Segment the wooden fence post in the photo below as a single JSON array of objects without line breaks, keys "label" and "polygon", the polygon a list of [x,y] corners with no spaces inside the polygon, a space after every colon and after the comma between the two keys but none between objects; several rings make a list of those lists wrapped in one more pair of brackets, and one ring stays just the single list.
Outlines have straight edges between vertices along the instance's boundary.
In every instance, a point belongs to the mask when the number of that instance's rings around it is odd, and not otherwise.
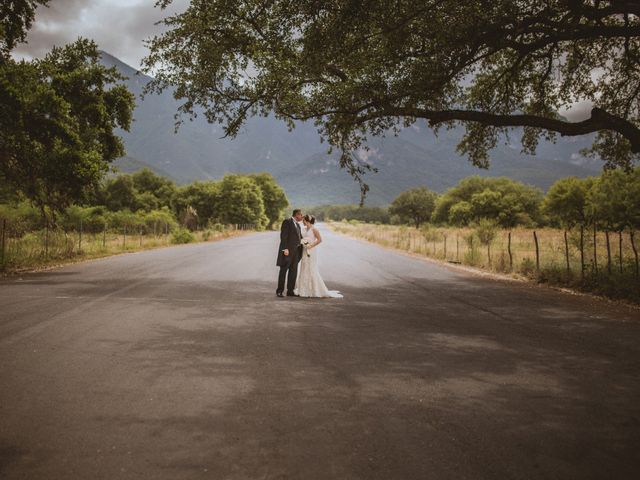
[{"label": "wooden fence post", "polygon": [[127,249],[126,248],[126,233],[127,233],[126,229],[126,225],[124,225],[123,230],[123,250]]},{"label": "wooden fence post", "polygon": [[105,222],[103,232],[103,248],[106,248],[106,235],[107,225]]},{"label": "wooden fence post", "polygon": [[611,275],[612,267],[611,251],[610,242],[609,231],[605,230],[606,245],[607,251],[607,270],[609,275]]},{"label": "wooden fence post", "polygon": [[635,276],[638,278],[640,275],[640,267],[639,263],[638,252],[635,243],[635,234],[634,230],[630,230],[630,242],[634,253],[635,263]]},{"label": "wooden fence post", "polygon": [[457,232],[456,234],[456,262],[460,263],[459,262],[459,236]]},{"label": "wooden fence post", "polygon": [[82,243],[82,237],[83,229],[82,218],[80,219],[79,232],[78,251],[78,253],[81,253]]},{"label": "wooden fence post", "polygon": [[568,235],[567,230],[564,230],[564,234],[565,252],[566,264],[567,274],[569,275],[571,274],[570,265],[569,252],[568,239]]},{"label": "wooden fence post", "polygon": [[508,250],[509,260],[510,270],[513,270],[513,259],[511,247],[511,231],[509,231],[508,234]]},{"label": "wooden fence post", "polygon": [[444,235],[444,240],[443,238],[444,246],[444,259],[446,262],[447,256],[447,235]]},{"label": "wooden fence post", "polygon": [[49,237],[49,230],[48,217],[45,221],[45,257],[48,257]]},{"label": "wooden fence post", "polygon": [[594,268],[594,272],[597,276],[598,272],[597,251],[597,222],[594,221],[593,228],[593,254]]},{"label": "wooden fence post", "polygon": [[540,263],[539,246],[537,234],[535,230],[534,229],[533,234],[535,244],[536,260],[536,269],[539,273],[540,267]]},{"label": "wooden fence post", "polygon": [[3,218],[2,223],[2,233],[0,239],[1,243],[0,254],[1,252],[1,257],[0,264],[4,265],[5,257],[6,245],[5,240],[6,236],[5,231],[6,233],[6,226],[7,220]]},{"label": "wooden fence post", "polygon": [[581,269],[581,279],[584,280],[585,268],[584,247],[584,227],[582,224],[580,227],[580,247]]}]

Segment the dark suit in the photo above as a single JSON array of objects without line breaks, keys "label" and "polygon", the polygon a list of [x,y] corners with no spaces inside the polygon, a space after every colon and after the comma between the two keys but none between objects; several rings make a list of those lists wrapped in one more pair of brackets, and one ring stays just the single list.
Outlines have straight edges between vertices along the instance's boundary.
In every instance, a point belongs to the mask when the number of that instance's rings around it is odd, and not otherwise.
[{"label": "dark suit", "polygon": [[[302,255],[302,234],[299,224],[292,217],[283,221],[280,234],[280,242],[277,260],[277,264],[280,268],[278,283],[277,293],[284,293],[285,279],[287,279],[287,293],[292,294],[296,284],[298,265]],[[284,252],[285,248],[289,250],[289,255],[285,257]]]}]

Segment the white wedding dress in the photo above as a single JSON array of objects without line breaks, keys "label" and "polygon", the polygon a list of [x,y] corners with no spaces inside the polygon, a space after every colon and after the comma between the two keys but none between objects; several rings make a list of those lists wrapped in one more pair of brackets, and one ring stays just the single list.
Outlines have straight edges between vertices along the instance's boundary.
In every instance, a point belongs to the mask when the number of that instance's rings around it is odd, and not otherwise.
[{"label": "white wedding dress", "polygon": [[[316,248],[308,249],[307,246],[303,246],[303,252],[299,267],[295,293],[301,297],[334,298],[344,298],[338,291],[332,291],[328,290],[318,270],[318,257]],[[307,229],[303,235],[303,245],[307,242],[309,246],[313,246],[317,241],[313,232],[314,227],[310,229]]]}]

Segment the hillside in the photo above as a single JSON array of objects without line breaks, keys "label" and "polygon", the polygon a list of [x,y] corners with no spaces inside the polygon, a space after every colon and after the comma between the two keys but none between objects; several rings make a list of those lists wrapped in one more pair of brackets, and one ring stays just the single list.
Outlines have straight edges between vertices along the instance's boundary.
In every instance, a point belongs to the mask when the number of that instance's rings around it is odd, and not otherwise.
[{"label": "hillside", "polygon": [[[359,199],[358,185],[346,173],[338,168],[335,155],[327,155],[327,144],[321,144],[314,125],[300,124],[290,133],[283,123],[272,118],[252,118],[236,139],[224,139],[220,126],[208,124],[202,116],[184,123],[175,135],[174,130],[174,116],[178,105],[169,91],[159,95],[151,95],[138,100],[131,132],[122,132],[128,155],[159,172],[164,172],[179,183],[202,179],[216,179],[230,172],[270,171],[283,186],[293,204],[352,203]],[[601,165],[580,156],[578,152],[589,144],[589,138],[559,139],[556,145],[541,142],[537,156],[522,156],[516,134],[512,140],[500,145],[492,152],[492,164],[490,170],[481,170],[470,165],[467,159],[458,155],[454,149],[463,132],[458,128],[441,131],[437,137],[422,123],[401,131],[399,136],[371,140],[369,152],[360,152],[360,157],[380,169],[366,178],[372,189],[368,201],[371,205],[388,203],[401,191],[417,185],[425,185],[437,191],[442,191],[458,182],[463,177],[474,174],[510,177],[545,189],[557,179],[568,175],[587,176],[598,172]],[[102,60],[106,66],[116,66],[125,77],[128,88],[138,96],[149,78],[103,51]],[[120,164],[129,167],[135,164],[123,159]]]}]

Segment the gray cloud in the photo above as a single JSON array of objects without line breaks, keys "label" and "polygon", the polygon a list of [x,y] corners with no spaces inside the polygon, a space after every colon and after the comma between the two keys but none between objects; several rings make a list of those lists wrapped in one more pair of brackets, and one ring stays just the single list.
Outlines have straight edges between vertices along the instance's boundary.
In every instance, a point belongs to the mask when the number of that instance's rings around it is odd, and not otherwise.
[{"label": "gray cloud", "polygon": [[38,8],[34,25],[27,37],[27,43],[17,47],[13,55],[19,58],[28,58],[41,57],[55,45],[61,45],[72,42],[79,37],[92,38],[98,43],[99,47],[138,69],[141,60],[148,52],[142,41],[162,31],[162,26],[154,25],[158,21],[174,11],[184,10],[190,0],[176,0],[169,11],[162,11],[154,7],[155,0],[53,0],[48,7]]},{"label": "gray cloud", "polygon": [[[175,0],[170,8],[164,11],[154,7],[156,0],[53,0],[48,7],[38,9],[35,23],[28,36],[26,44],[18,46],[13,54],[20,58],[41,57],[55,45],[61,45],[74,41],[80,36],[93,39],[98,43],[99,47],[135,68],[139,68],[141,59],[148,53],[143,41],[162,31],[162,27],[154,24],[175,11],[182,11],[189,5],[189,0]],[[578,102],[571,107],[560,112],[571,121],[578,121],[589,117],[592,105],[587,102]]]}]

